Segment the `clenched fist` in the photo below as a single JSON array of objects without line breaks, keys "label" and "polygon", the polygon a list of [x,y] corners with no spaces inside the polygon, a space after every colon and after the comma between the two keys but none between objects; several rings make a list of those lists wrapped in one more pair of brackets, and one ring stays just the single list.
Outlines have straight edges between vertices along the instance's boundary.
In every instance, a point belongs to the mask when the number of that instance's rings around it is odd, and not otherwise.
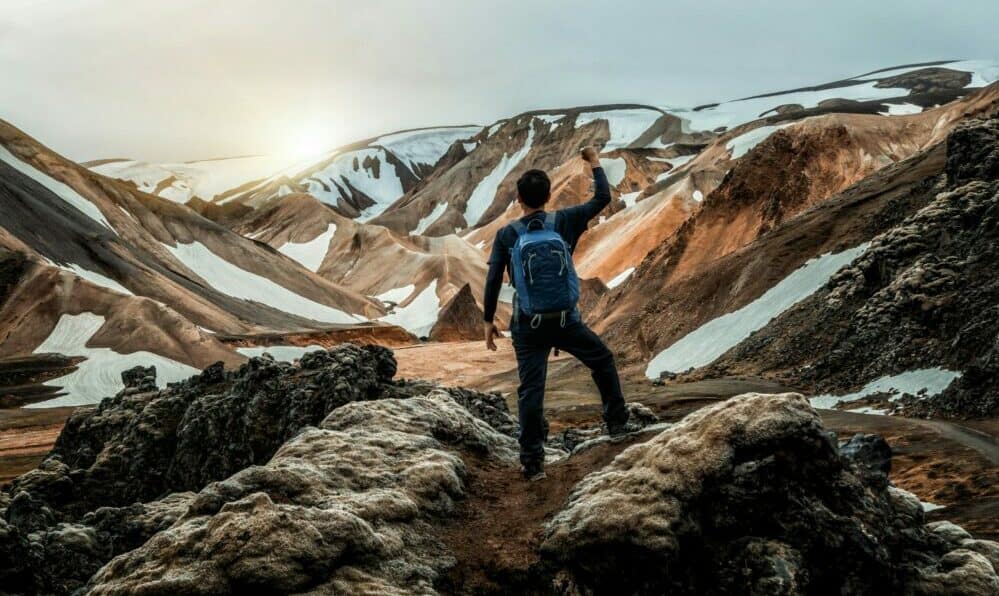
[{"label": "clenched fist", "polygon": [[599,159],[599,155],[597,151],[593,146],[587,146],[581,149],[581,157],[593,167],[598,167],[600,164]]}]

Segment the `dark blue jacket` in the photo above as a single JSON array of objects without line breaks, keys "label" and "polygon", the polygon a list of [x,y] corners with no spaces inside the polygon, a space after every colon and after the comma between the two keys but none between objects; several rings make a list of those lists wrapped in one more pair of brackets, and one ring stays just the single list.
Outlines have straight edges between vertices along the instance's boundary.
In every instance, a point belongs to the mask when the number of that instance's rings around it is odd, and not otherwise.
[{"label": "dark blue jacket", "polygon": [[[611,202],[611,195],[609,185],[603,169],[599,167],[592,170],[594,181],[594,196],[586,203],[557,211],[555,219],[555,228],[574,251],[580,236],[586,231],[588,223]],[[489,266],[484,289],[484,321],[493,322],[499,295],[503,280],[504,270],[512,274],[510,262],[510,252],[517,239],[517,232],[509,224],[497,231],[488,262]],[[545,211],[539,211],[521,218],[525,225],[533,219],[544,219]]]}]

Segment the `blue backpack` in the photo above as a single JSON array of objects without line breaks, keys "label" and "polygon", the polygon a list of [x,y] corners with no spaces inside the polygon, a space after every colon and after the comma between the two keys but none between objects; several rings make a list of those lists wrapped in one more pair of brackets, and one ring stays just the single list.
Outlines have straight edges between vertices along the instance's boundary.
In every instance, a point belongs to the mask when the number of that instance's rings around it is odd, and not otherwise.
[{"label": "blue backpack", "polygon": [[518,234],[518,238],[511,250],[511,262],[514,286],[516,290],[519,309],[529,316],[559,314],[563,316],[574,309],[579,297],[579,280],[573,264],[570,246],[555,229],[555,213],[547,213],[543,222],[534,219],[526,225],[518,219],[510,224]]}]

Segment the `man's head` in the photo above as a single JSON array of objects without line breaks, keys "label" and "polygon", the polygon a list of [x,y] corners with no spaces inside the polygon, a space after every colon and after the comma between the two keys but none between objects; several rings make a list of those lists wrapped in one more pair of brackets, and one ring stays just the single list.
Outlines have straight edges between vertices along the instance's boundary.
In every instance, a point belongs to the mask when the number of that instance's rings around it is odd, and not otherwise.
[{"label": "man's head", "polygon": [[551,183],[547,175],[544,171],[537,169],[531,169],[524,173],[519,179],[517,183],[517,188],[520,202],[525,208],[534,209],[541,208],[549,199],[550,195]]}]

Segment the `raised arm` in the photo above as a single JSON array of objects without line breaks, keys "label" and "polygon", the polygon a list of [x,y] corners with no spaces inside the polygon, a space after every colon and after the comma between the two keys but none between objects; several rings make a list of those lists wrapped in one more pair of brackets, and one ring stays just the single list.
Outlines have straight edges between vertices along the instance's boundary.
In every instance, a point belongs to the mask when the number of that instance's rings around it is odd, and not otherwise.
[{"label": "raised arm", "polygon": [[585,147],[581,152],[581,156],[591,170],[594,181],[594,195],[590,200],[583,204],[562,210],[564,215],[579,234],[585,229],[588,222],[599,214],[611,201],[611,192],[605,173],[600,163],[597,151],[592,147]]}]

